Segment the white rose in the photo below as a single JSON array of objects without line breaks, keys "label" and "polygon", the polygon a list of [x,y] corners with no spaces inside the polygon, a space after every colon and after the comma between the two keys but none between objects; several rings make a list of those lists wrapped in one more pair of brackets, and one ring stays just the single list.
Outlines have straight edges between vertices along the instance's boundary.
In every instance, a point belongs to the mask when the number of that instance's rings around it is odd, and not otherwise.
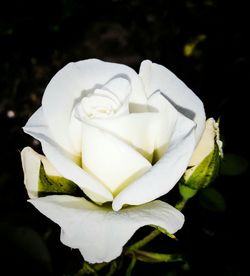
[{"label": "white rose", "polygon": [[[172,234],[181,228],[184,221],[183,215],[169,204],[155,199],[169,192],[185,172],[193,152],[203,132],[205,124],[205,115],[202,102],[187,86],[165,67],[146,60],[142,62],[139,75],[132,69],[124,65],[91,59],[68,64],[54,76],[46,88],[42,101],[42,106],[32,115],[23,130],[40,141],[45,157],[38,154],[28,147],[22,151],[22,160],[25,177],[25,185],[31,198],[30,202],[41,212],[61,226],[61,241],[72,248],[79,248],[84,258],[91,263],[100,262],[108,262],[120,255],[123,247],[137,229],[145,225],[158,225]],[[39,172],[41,161],[47,174],[60,176],[72,181],[79,186],[92,202],[83,198],[69,195],[54,195],[37,198]],[[105,202],[113,202],[109,205],[101,206]]]}]

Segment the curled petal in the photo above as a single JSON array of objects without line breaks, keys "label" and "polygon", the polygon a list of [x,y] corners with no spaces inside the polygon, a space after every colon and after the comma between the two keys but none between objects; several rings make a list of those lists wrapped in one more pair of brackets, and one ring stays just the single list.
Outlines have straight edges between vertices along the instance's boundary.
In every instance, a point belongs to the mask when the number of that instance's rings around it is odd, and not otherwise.
[{"label": "curled petal", "polygon": [[86,261],[93,263],[109,262],[120,255],[123,247],[135,232],[141,227],[147,225],[156,225],[161,227],[170,233],[174,233],[181,228],[184,222],[184,216],[178,210],[166,203],[158,200],[139,206],[126,208],[118,212],[114,212],[110,207],[100,207],[82,198],[78,198],[70,196],[49,196],[36,199],[30,201],[39,211],[59,225],[61,228],[61,240],[64,244],[73,248],[78,248]]},{"label": "curled petal", "polygon": [[106,84],[105,83],[104,89],[106,89],[112,93],[114,98],[118,100],[118,102],[122,105],[127,104],[127,101],[131,93],[131,89],[130,80],[129,82],[126,78],[118,77],[113,79]]},{"label": "curled petal", "polygon": [[161,91],[165,96],[176,108],[180,112],[187,117],[195,122],[197,126],[195,132],[196,139],[196,143],[198,143],[205,127],[205,113],[203,104],[199,98],[175,75],[173,73],[163,66],[152,62],[148,60],[142,62],[139,75],[141,76],[146,92],[148,98],[156,91]]},{"label": "curled petal", "polygon": [[22,165],[24,173],[24,183],[27,191],[30,198],[37,198],[38,196],[38,191],[39,175],[41,163],[42,163],[47,174],[53,176],[61,176],[50,162],[43,156],[35,152],[32,148],[28,147],[26,147],[22,150],[21,155]]}]

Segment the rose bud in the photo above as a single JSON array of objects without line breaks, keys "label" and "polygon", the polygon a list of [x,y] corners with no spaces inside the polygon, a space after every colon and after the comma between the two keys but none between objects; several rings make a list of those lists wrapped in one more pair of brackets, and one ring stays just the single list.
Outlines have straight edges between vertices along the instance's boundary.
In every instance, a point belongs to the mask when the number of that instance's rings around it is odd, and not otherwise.
[{"label": "rose bud", "polygon": [[200,141],[193,154],[189,163],[189,165],[180,182],[179,189],[181,194],[184,199],[188,199],[194,196],[198,190],[207,187],[210,183],[214,181],[218,174],[221,160],[223,156],[222,147],[222,141],[220,140],[219,129],[219,124],[213,118],[209,118],[206,122],[206,126]]}]

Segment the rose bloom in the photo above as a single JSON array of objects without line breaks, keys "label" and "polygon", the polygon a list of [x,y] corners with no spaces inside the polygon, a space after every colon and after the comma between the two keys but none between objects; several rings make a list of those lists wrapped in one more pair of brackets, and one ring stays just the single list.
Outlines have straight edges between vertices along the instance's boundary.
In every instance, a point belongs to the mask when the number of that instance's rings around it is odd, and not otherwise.
[{"label": "rose bloom", "polygon": [[[68,64],[53,77],[44,93],[41,107],[31,116],[23,130],[40,141],[45,156],[40,155],[27,146],[22,152],[22,161],[25,177],[24,181],[32,204],[42,213],[61,226],[61,241],[72,248],[78,248],[86,261],[93,263],[100,262],[109,262],[121,254],[122,248],[138,228],[147,225],[157,225],[173,234],[182,227],[184,220],[183,214],[165,202],[156,199],[170,191],[185,172],[195,148],[200,139],[205,127],[205,114],[202,102],[185,84],[166,68],[147,60],[142,62],[139,74],[125,65],[105,62],[95,59],[90,59]],[[86,196],[77,196],[61,194],[38,197],[41,165],[44,169],[47,177],[59,177],[75,183]]]}]

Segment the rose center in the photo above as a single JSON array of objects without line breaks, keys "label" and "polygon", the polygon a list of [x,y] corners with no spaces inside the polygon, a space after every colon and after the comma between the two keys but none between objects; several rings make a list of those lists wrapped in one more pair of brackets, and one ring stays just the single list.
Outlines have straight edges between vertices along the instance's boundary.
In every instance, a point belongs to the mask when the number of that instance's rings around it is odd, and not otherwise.
[{"label": "rose center", "polygon": [[82,100],[77,104],[76,108],[78,117],[81,119],[88,117],[89,119],[98,118],[107,118],[114,115],[119,109],[121,106],[121,104],[119,100],[111,91],[102,89],[95,89],[93,93],[86,96],[82,98]]}]

